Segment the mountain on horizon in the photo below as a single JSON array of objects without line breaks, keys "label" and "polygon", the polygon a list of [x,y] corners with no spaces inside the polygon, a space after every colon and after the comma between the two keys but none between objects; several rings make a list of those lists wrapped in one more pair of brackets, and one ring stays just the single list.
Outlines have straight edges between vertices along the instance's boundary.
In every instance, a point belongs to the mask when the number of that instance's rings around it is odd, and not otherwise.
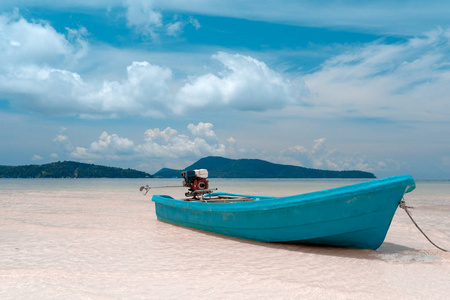
[{"label": "mountain on horizon", "polygon": [[149,178],[153,177],[152,175],[144,172],[131,169],[126,169],[96,165],[71,161],[63,161],[40,165],[7,166],[0,166],[0,178]]},{"label": "mountain on horizon", "polygon": [[376,178],[373,173],[358,170],[338,171],[314,169],[290,165],[277,164],[258,159],[232,159],[214,156],[210,156],[201,159],[182,170],[164,168],[153,175],[156,178],[168,178],[181,177],[181,172],[186,170],[201,169],[207,169],[210,178]]}]

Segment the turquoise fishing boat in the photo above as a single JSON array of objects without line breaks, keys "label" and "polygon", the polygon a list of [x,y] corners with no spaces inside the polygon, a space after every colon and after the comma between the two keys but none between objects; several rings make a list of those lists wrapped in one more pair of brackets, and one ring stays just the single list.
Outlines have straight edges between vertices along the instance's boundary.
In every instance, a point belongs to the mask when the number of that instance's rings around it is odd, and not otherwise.
[{"label": "turquoise fishing boat", "polygon": [[[190,195],[194,198],[182,199],[176,199],[167,195],[154,195],[152,199],[155,204],[157,218],[161,221],[233,237],[266,242],[286,242],[329,245],[335,246],[368,249],[376,249],[383,243],[395,212],[405,193],[415,190],[415,181],[410,175],[399,175],[326,190],[284,197],[275,197],[244,195],[214,192],[208,189],[207,181],[203,178],[204,188],[199,190],[202,197],[197,197],[198,190],[190,190]],[[185,186],[190,185],[184,181]]]}]

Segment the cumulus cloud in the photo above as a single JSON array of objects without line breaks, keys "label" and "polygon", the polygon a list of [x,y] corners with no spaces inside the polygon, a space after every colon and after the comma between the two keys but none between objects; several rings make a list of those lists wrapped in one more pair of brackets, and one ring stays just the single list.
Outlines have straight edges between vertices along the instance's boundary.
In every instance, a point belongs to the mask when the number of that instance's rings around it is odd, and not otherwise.
[{"label": "cumulus cloud", "polygon": [[171,104],[171,95],[170,84],[172,77],[172,70],[145,62],[133,62],[127,69],[127,78],[120,82],[116,81],[104,81],[101,88],[92,87],[83,97],[79,99],[81,106],[87,109],[87,113],[97,113],[101,114],[105,113],[113,115],[119,115],[123,114],[127,115],[160,116],[164,116],[165,112]]},{"label": "cumulus cloud", "polygon": [[109,135],[106,131],[100,135],[99,140],[92,143],[90,147],[91,152],[95,153],[106,154],[125,154],[133,152],[134,143],[130,139],[120,137],[116,134]]},{"label": "cumulus cloud", "polygon": [[[213,129],[213,123],[200,122],[196,125],[191,123],[186,127],[188,134],[183,134],[170,127],[164,129],[156,128],[151,128],[145,131],[141,142],[136,142],[128,138],[106,132],[102,133],[97,140],[92,142],[87,146],[80,145],[74,146],[67,135],[58,133],[54,140],[55,143],[61,143],[64,147],[64,154],[51,154],[52,158],[67,157],[93,162],[98,161],[126,161],[143,162],[146,167],[154,170],[170,165],[177,167],[183,166],[205,156],[242,157],[260,158],[276,162],[297,165],[312,168],[335,170],[361,170],[373,172],[394,172],[400,169],[402,163],[391,159],[374,159],[362,154],[343,152],[328,145],[326,138],[320,138],[313,141],[309,147],[302,145],[294,145],[283,150],[276,150],[268,153],[262,149],[252,149],[238,148],[236,140],[232,137],[226,138],[222,143],[219,139]],[[34,160],[40,159],[37,155]]]},{"label": "cumulus cloud", "polygon": [[448,121],[448,116],[445,112],[450,111],[450,103],[447,98],[450,93],[450,71],[449,67],[450,47],[450,30],[438,29],[420,37],[411,38],[407,42],[394,44],[384,44],[380,42],[376,42],[335,57],[325,62],[320,70],[304,77],[305,83],[310,92],[310,96],[302,100],[313,107],[317,114],[327,116],[331,114],[343,117],[364,118],[374,118],[395,120]]},{"label": "cumulus cloud", "polygon": [[124,115],[163,116],[170,105],[171,93],[169,85],[172,79],[172,73],[170,69],[151,64],[147,62],[134,62],[127,67],[126,78],[120,81],[94,80],[85,81],[80,74],[66,69],[83,56],[89,47],[86,41],[81,37],[86,34],[85,29],[76,30],[67,28],[67,35],[59,34],[55,29],[45,22],[29,22],[16,13],[0,15],[0,48],[2,52],[0,59],[0,92],[13,101],[13,105],[17,105],[28,110],[51,115],[77,115],[89,117],[115,117]]},{"label": "cumulus cloud", "polygon": [[223,156],[229,154],[229,150],[226,144],[220,143],[214,131],[212,130],[213,126],[211,123],[206,123],[200,122],[196,125],[189,123],[188,128],[192,135],[191,137],[183,134],[179,134],[176,130],[169,127],[163,130],[157,129],[150,129],[145,132],[146,142],[138,146],[136,150],[139,154],[148,157],[175,158],[198,158],[211,155],[216,155]]},{"label": "cumulus cloud", "polygon": [[[184,81],[174,77],[172,69],[145,61],[135,61],[130,63],[119,79],[89,78],[85,75],[74,71],[71,67],[89,51],[89,45],[85,39],[86,29],[67,29],[65,34],[59,33],[47,23],[39,21],[27,21],[17,13],[0,15],[0,47],[2,51],[0,58],[0,93],[14,106],[48,115],[75,115],[87,118],[115,118],[133,115],[158,118],[201,111],[221,111],[233,110],[261,112],[289,107],[288,112],[323,118],[329,117],[360,118],[401,121],[446,121],[448,117],[445,112],[450,110],[447,96],[450,92],[448,60],[450,53],[450,30],[438,29],[427,34],[394,44],[386,44],[380,41],[355,48],[344,54],[336,56],[325,62],[319,70],[302,77],[292,77],[274,70],[262,61],[250,56],[220,52],[212,56],[212,60],[220,63],[217,70],[201,75],[189,76]],[[300,110],[289,109],[302,103]]]},{"label": "cumulus cloud", "polygon": [[294,145],[280,152],[282,158],[278,160],[285,162],[311,168],[335,170],[360,170],[373,172],[377,171],[394,170],[399,169],[400,163],[390,159],[385,159],[381,160],[371,159],[359,153],[344,153],[335,148],[331,148],[327,145],[326,138],[320,138],[313,141],[312,147],[309,148],[302,145]]},{"label": "cumulus cloud", "polygon": [[75,150],[69,154],[73,157],[83,159],[98,159],[117,160],[126,159],[126,157],[133,154],[134,148],[134,142],[126,138],[121,137],[116,134],[109,135],[106,131],[102,133],[97,141],[92,142],[89,148],[79,147],[75,147]]},{"label": "cumulus cloud", "polygon": [[162,140],[167,143],[173,136],[178,134],[178,132],[170,127],[168,127],[162,131],[158,128],[153,129],[149,129],[143,134],[145,135],[145,139],[150,142],[155,141]]},{"label": "cumulus cloud", "polygon": [[199,158],[204,156],[215,155],[223,156],[227,154],[227,150],[225,145],[220,143],[208,143],[208,141],[204,139],[196,137],[191,138],[191,137],[181,134],[174,134],[166,143],[160,143],[152,141],[142,144],[137,147],[137,151],[143,156],[147,157],[170,158]]},{"label": "cumulus cloud", "polygon": [[67,34],[58,33],[51,25],[44,21],[38,20],[30,22],[21,17],[17,10],[13,13],[7,13],[0,15],[0,48],[2,52],[0,59],[1,66],[20,65],[26,65],[38,63],[49,65],[58,65],[72,63],[84,55],[87,51],[88,46],[84,37],[87,31],[82,27],[79,30],[67,28]]},{"label": "cumulus cloud", "polygon": [[212,57],[223,64],[223,70],[189,79],[186,83],[175,80],[171,69],[144,61],[134,61],[126,69],[126,75],[122,79],[112,80],[97,78],[86,79],[84,75],[71,70],[73,63],[82,58],[89,49],[89,45],[82,37],[87,34],[84,28],[78,30],[68,29],[66,35],[61,34],[46,23],[31,23],[18,15],[0,15],[0,47],[5,54],[0,57],[0,90],[13,104],[26,110],[49,115],[76,115],[87,118],[115,118],[132,115],[161,118],[173,114],[184,114],[192,109],[209,108],[227,108],[248,111],[263,111],[269,109],[278,109],[290,104],[298,104],[301,87],[298,83],[271,69],[263,62],[249,56],[220,52]]},{"label": "cumulus cloud", "polygon": [[[30,110],[51,113],[57,111],[66,105],[68,110],[75,108],[71,100],[72,95],[77,93],[84,85],[78,74],[59,68],[72,65],[87,52],[87,45],[82,36],[84,30],[79,31],[70,29],[67,36],[59,33],[47,23],[40,21],[28,22],[17,13],[0,15],[0,47],[2,54],[0,58],[0,92],[20,105]],[[68,98],[70,101],[60,101]]]},{"label": "cumulus cloud", "polygon": [[277,72],[272,70],[263,62],[249,56],[220,52],[212,56],[213,59],[217,60],[223,64],[224,68],[219,74],[208,74],[193,78],[181,88],[176,97],[179,106],[176,108],[178,112],[193,108],[204,108],[213,105],[216,107],[231,107],[235,109],[246,111],[264,111],[268,109],[278,109],[290,104],[298,104],[301,92],[303,87],[301,82],[293,82],[288,78]]},{"label": "cumulus cloud", "polygon": [[[176,130],[168,127],[163,130],[158,128],[148,129],[144,134],[144,141],[138,144],[127,138],[105,132],[102,133],[97,141],[92,142],[89,147],[76,146],[69,154],[73,157],[83,159],[129,160],[134,160],[158,158],[185,159],[197,159],[206,156],[212,155],[225,156],[229,155],[230,151],[228,146],[230,142],[224,143],[220,143],[212,129],[213,124],[200,122],[198,125],[189,124],[188,129],[192,132],[192,136],[181,134]],[[61,140],[61,135],[58,135],[54,140]],[[216,137],[213,140],[209,137]]]},{"label": "cumulus cloud", "polygon": [[187,128],[191,131],[192,135],[209,139],[217,139],[217,137],[215,133],[212,128],[214,127],[214,125],[210,123],[205,123],[201,122],[197,124],[199,125],[189,124]]},{"label": "cumulus cloud", "polygon": [[16,104],[27,110],[52,115],[78,115],[84,117],[119,117],[129,115],[140,115],[148,117],[163,117],[168,110],[171,103],[171,93],[169,85],[172,75],[172,70],[144,62],[133,62],[127,69],[127,77],[121,81],[85,82],[79,74],[65,70],[33,65],[18,67],[5,67],[0,75],[0,89]]}]

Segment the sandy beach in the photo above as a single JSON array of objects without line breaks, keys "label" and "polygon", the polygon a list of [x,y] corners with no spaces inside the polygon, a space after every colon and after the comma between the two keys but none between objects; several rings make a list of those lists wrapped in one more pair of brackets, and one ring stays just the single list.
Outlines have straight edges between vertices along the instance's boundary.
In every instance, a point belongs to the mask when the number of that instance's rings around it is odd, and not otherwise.
[{"label": "sandy beach", "polygon": [[[232,238],[167,224],[157,220],[150,195],[144,196],[137,190],[143,180],[0,180],[0,201],[2,215],[0,221],[0,299],[263,299],[450,299],[450,254],[437,250],[420,234],[402,210],[397,211],[385,242],[377,251],[287,244],[275,244],[255,242]],[[407,196],[407,203],[417,207],[412,211],[417,221],[435,242],[450,249],[450,182],[419,182],[417,190]],[[308,191],[348,184],[342,181],[283,181],[273,182],[253,180],[245,184],[217,179],[214,184],[229,189],[234,186],[233,192],[291,193]],[[174,193],[173,190],[158,190],[161,194]],[[154,180],[152,184],[165,184],[169,182]]]}]

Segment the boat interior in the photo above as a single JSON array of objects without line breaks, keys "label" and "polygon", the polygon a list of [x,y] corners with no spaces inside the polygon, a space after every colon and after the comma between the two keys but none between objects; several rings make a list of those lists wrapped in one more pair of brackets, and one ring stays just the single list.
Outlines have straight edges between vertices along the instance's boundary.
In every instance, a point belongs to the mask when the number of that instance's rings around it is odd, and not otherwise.
[{"label": "boat interior", "polygon": [[213,193],[218,189],[206,189],[202,190],[197,190],[190,193],[186,193],[186,196],[192,196],[181,200],[193,202],[199,202],[220,203],[225,203],[244,202],[257,200],[257,198],[230,194],[224,193]]},{"label": "boat interior", "polygon": [[231,196],[217,195],[211,196],[210,194],[208,195],[203,195],[200,197],[194,198],[196,197],[181,199],[181,200],[193,202],[199,202],[218,203],[227,203],[244,202],[253,201],[258,199],[248,197],[240,196]]}]

